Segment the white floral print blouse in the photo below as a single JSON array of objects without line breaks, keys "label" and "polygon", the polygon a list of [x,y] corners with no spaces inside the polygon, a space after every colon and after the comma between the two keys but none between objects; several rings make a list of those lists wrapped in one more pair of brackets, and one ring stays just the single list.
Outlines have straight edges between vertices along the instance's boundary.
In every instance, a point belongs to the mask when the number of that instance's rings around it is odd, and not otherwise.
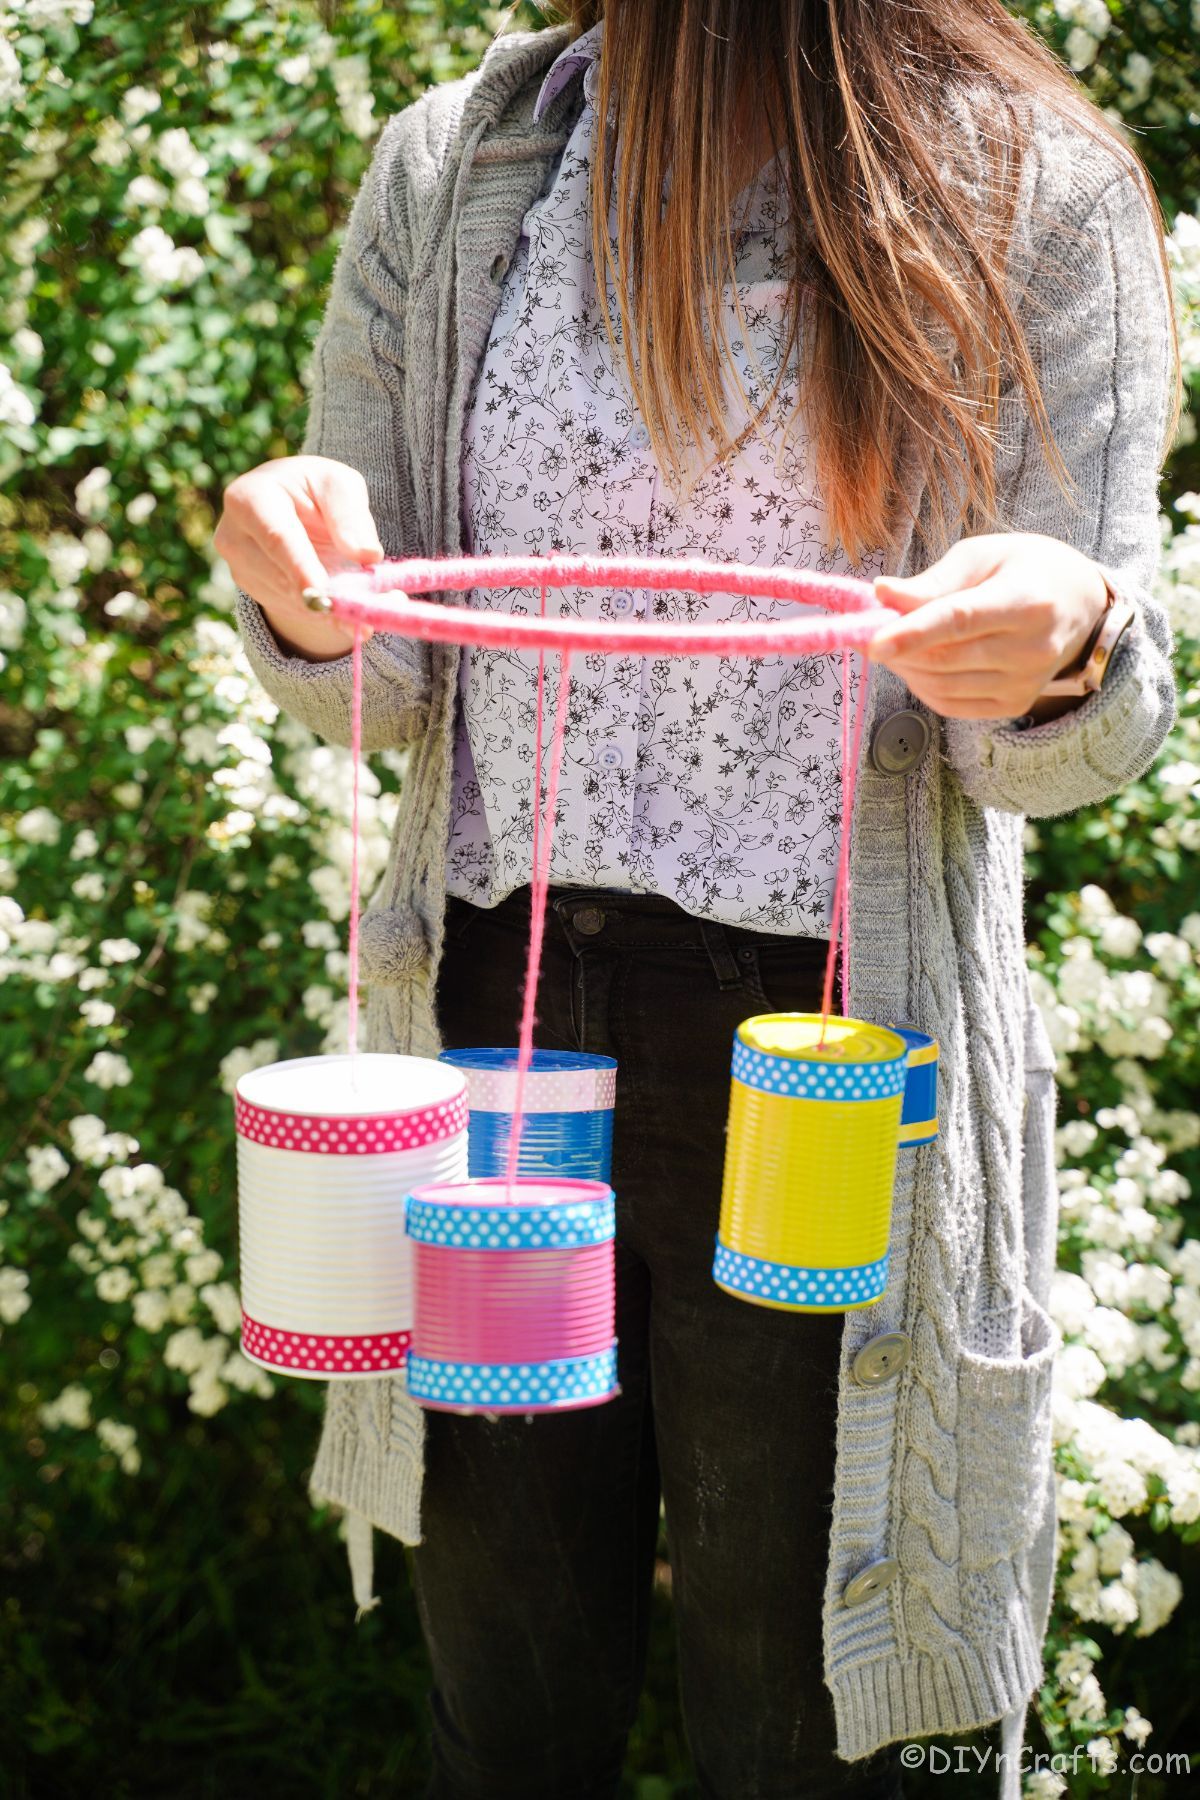
[{"label": "white floral print blouse", "polygon": [[[883,554],[856,564],[821,550],[822,511],[802,434],[782,431],[796,403],[795,378],[784,378],[762,428],[731,459],[710,468],[682,501],[663,479],[603,329],[590,250],[589,188],[599,26],[570,45],[546,74],[538,113],[583,63],[583,106],[548,191],[526,216],[467,413],[462,463],[465,542],[475,554],[601,553],[697,557],[870,576],[883,568]],[[840,678],[835,658],[732,659],[576,656],[551,866],[552,883],[660,893],[697,916],[786,933],[826,936],[840,823]],[[475,650],[462,656],[447,890],[486,908],[531,877],[537,658],[531,654]],[[730,420],[739,427],[768,390],[780,366],[786,291],[786,200],[770,166],[739,198],[736,270],[744,332],[730,300],[729,341],[746,397],[730,394]],[[780,617],[795,605],[720,595],[565,589],[547,595],[548,612],[636,619],[652,604],[656,616],[687,620]],[[537,610],[537,593],[476,589],[468,604],[502,610]],[[546,659],[542,792],[544,798],[558,670],[554,656]]]}]

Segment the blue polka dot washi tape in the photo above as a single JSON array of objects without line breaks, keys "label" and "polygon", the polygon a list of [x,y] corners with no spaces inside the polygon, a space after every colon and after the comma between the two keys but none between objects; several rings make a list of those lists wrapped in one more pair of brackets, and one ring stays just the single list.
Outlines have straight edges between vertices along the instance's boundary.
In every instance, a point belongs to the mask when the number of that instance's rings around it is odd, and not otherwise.
[{"label": "blue polka dot washi tape", "polygon": [[494,1205],[444,1199],[435,1188],[409,1196],[406,1202],[406,1227],[409,1238],[415,1242],[460,1249],[535,1250],[584,1247],[613,1239],[615,1231],[615,1204],[611,1188],[595,1198],[540,1203],[526,1200],[510,1203],[499,1197]]},{"label": "blue polka dot washi tape", "polygon": [[844,1268],[807,1268],[767,1261],[729,1249],[717,1236],[712,1273],[716,1284],[736,1294],[785,1306],[837,1310],[878,1300],[887,1286],[888,1254],[870,1263]]},{"label": "blue polka dot washi tape", "polygon": [[820,1057],[784,1056],[761,1051],[744,1042],[740,1034],[735,1037],[732,1065],[732,1079],[765,1092],[788,1097],[833,1101],[869,1101],[893,1097],[905,1090],[906,1060],[903,1054],[877,1061],[838,1062]]},{"label": "blue polka dot washi tape", "polygon": [[530,1408],[550,1408],[606,1399],[617,1391],[617,1349],[615,1338],[610,1346],[595,1354],[537,1362],[493,1364],[451,1362],[409,1352],[406,1375],[408,1390],[414,1399],[438,1407],[521,1411]]}]

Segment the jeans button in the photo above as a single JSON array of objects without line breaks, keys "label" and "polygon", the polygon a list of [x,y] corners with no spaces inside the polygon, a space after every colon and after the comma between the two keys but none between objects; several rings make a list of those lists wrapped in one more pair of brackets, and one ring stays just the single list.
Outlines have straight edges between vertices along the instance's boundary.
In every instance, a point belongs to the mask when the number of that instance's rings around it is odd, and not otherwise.
[{"label": "jeans button", "polygon": [[898,1375],[908,1361],[911,1353],[911,1341],[903,1333],[886,1333],[872,1338],[859,1349],[852,1364],[852,1373],[856,1382],[865,1387],[878,1386]]},{"label": "jeans button", "polygon": [[931,735],[929,724],[921,714],[912,710],[903,710],[891,715],[882,721],[873,733],[870,746],[870,761],[877,772],[887,775],[907,774],[921,761],[928,747]]},{"label": "jeans button", "polygon": [[848,1582],[842,1593],[843,1602],[848,1607],[855,1607],[872,1599],[894,1581],[899,1571],[898,1562],[893,1558],[882,1558],[869,1564]]},{"label": "jeans button", "polygon": [[595,936],[603,930],[606,917],[601,909],[586,905],[573,915],[572,922],[575,928],[585,936]]}]

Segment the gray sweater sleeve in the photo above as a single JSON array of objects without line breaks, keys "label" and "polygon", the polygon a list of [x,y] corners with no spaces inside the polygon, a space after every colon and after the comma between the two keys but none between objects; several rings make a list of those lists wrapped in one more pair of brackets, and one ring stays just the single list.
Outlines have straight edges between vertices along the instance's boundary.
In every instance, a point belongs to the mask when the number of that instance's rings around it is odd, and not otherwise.
[{"label": "gray sweater sleeve", "polygon": [[1029,340],[1054,436],[1077,491],[1074,508],[1054,480],[1029,411],[1002,484],[999,506],[1006,529],[1050,535],[1075,546],[1102,566],[1118,594],[1133,601],[1138,615],[1122,639],[1101,690],[1052,723],[1022,729],[1013,722],[946,720],[946,750],[966,790],[983,805],[1036,817],[1066,813],[1107,798],[1151,766],[1175,719],[1171,628],[1151,591],[1162,549],[1157,495],[1171,391],[1171,293],[1160,266],[1153,220],[1134,174],[1127,172],[1108,182],[1078,225],[1049,231],[1023,303]]},{"label": "gray sweater sleeve", "polygon": [[[383,548],[388,558],[417,554],[421,548],[403,424],[404,324],[407,284],[407,236],[402,178],[395,155],[396,118],[384,132],[356,198],[337,261],[329,299],[314,349],[311,399],[303,452],[343,462],[363,474]],[[283,651],[258,604],[243,593],[237,601],[237,617],[247,655],[264,688],[281,708],[327,740],[347,745],[350,741],[351,657],[318,662]],[[364,647],[363,738],[365,750],[401,747],[421,737],[428,717],[429,648],[393,634],[375,633]]]}]

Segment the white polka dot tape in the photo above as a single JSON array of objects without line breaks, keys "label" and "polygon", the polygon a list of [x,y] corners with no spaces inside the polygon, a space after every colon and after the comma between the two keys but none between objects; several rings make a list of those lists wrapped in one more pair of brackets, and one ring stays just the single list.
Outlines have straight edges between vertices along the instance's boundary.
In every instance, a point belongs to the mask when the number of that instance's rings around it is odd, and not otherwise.
[{"label": "white polka dot tape", "polygon": [[712,1274],[718,1285],[742,1295],[788,1304],[835,1309],[880,1298],[887,1282],[888,1255],[868,1264],[841,1268],[810,1268],[780,1264],[744,1255],[728,1248],[717,1238]]},{"label": "white polka dot tape", "polygon": [[765,1092],[796,1098],[838,1101],[866,1101],[888,1098],[903,1092],[906,1078],[906,1055],[884,1061],[839,1063],[816,1058],[810,1060],[772,1055],[751,1048],[735,1036],[732,1066],[733,1079]]},{"label": "white polka dot tape", "polygon": [[254,1105],[234,1094],[235,1128],[240,1136],[269,1147],[320,1155],[377,1155],[418,1148],[451,1138],[467,1129],[468,1103],[465,1091],[454,1097],[403,1113],[366,1116],[311,1116],[272,1111]]},{"label": "white polka dot tape", "polygon": [[573,1402],[606,1398],[616,1390],[617,1354],[615,1339],[611,1347],[592,1355],[532,1363],[501,1365],[451,1362],[411,1354],[406,1370],[408,1391],[417,1400],[443,1405],[503,1410],[564,1406]]},{"label": "white polka dot tape", "polygon": [[584,1247],[613,1239],[615,1228],[615,1206],[611,1190],[604,1198],[550,1205],[525,1204],[473,1205],[409,1197],[406,1204],[406,1229],[411,1240],[445,1247],[516,1250]]},{"label": "white polka dot tape", "polygon": [[263,1324],[242,1311],[242,1347],[248,1358],[284,1374],[316,1374],[332,1376],[383,1375],[404,1370],[412,1332],[398,1331],[375,1335],[302,1334]]},{"label": "white polka dot tape", "polygon": [[[563,1113],[611,1110],[615,1106],[616,1070],[611,1068],[531,1071],[527,1074],[523,1106],[527,1113]],[[471,1111],[512,1113],[515,1109],[517,1079],[515,1069],[478,1069],[467,1067],[466,1071]]]}]

